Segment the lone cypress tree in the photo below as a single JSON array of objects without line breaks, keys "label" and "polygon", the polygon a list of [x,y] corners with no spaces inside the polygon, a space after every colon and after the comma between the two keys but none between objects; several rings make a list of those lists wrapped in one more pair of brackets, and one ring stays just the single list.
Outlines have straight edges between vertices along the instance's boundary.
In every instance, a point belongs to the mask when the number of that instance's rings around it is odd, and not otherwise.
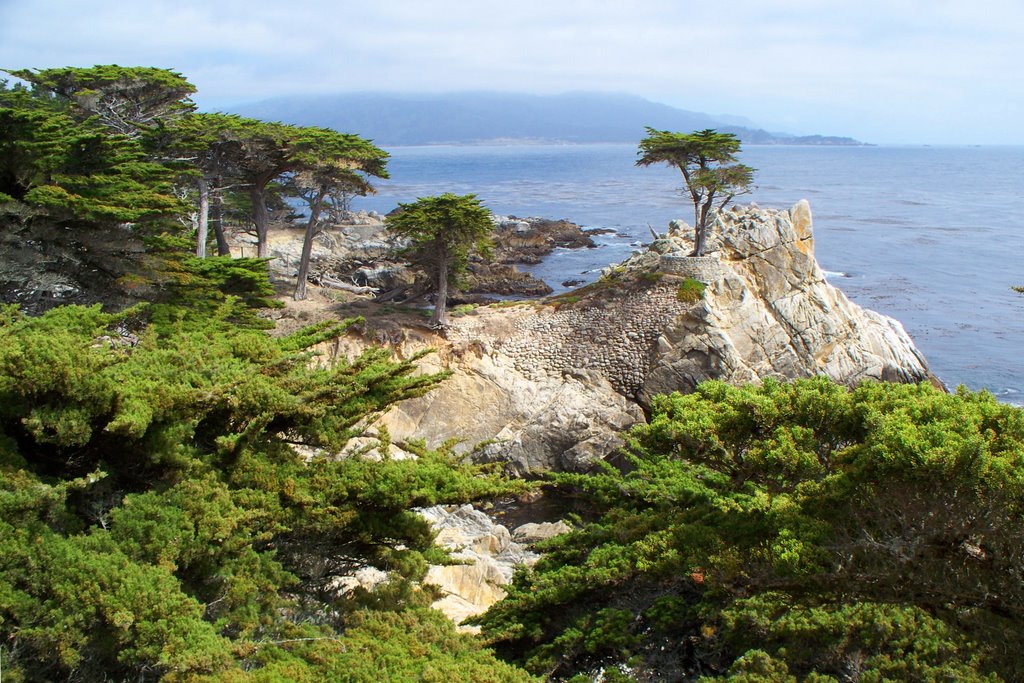
[{"label": "lone cypress tree", "polygon": [[735,135],[709,129],[687,134],[658,130],[646,127],[647,135],[639,144],[637,165],[642,167],[662,162],[679,169],[683,176],[686,190],[690,195],[694,208],[695,238],[693,256],[703,255],[711,209],[722,210],[736,195],[748,192],[753,179],[754,168],[736,162],[741,143]]}]

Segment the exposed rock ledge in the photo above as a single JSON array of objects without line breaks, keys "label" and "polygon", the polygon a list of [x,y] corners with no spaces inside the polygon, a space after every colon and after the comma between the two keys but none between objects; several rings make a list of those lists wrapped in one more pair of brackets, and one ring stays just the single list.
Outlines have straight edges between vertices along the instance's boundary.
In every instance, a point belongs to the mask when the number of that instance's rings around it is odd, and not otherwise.
[{"label": "exposed rock ledge", "polygon": [[[418,437],[433,443],[455,436],[463,438],[465,451],[485,439],[491,442],[475,454],[478,458],[507,462],[514,473],[529,474],[551,469],[585,470],[621,446],[617,432],[645,419],[640,406],[657,393],[691,390],[698,382],[712,378],[738,383],[824,374],[849,386],[866,379],[912,381],[931,379],[924,360],[898,322],[857,306],[826,281],[814,257],[810,207],[803,200],[788,211],[743,207],[718,216],[708,241],[712,254],[691,260],[685,226],[676,224],[647,251],[614,268],[598,283],[540,304],[479,308],[474,314],[457,319],[444,338],[425,334],[405,340],[408,347],[432,345],[441,349],[430,363],[455,373],[442,386],[423,397],[399,405],[383,418],[395,439]],[[708,285],[697,303],[679,301],[679,286],[690,273]]]},{"label": "exposed rock ledge", "polygon": [[[850,302],[842,291],[828,283],[815,258],[810,204],[803,200],[787,211],[738,207],[718,217],[708,243],[710,256],[703,259],[687,259],[677,252],[659,256],[661,269],[683,271],[691,260],[709,289],[698,306],[685,313],[659,340],[659,349],[640,396],[643,401],[668,390],[689,391],[704,379],[722,379],[734,383],[757,382],[769,377],[786,379],[823,374],[842,384],[855,385],[866,379],[913,382],[931,379],[925,360],[899,322]],[[689,245],[675,235],[681,226],[676,224],[667,236],[685,249]]]}]

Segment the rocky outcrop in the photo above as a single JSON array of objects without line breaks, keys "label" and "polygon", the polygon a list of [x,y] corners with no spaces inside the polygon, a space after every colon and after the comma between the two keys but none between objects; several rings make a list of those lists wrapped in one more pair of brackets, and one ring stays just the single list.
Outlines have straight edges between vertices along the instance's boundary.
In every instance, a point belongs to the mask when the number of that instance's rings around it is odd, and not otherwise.
[{"label": "rocky outcrop", "polygon": [[[531,566],[540,558],[513,537],[507,528],[494,522],[485,514],[469,505],[457,506],[436,506],[420,510],[420,514],[428,520],[437,533],[436,543],[448,551],[457,564],[430,566],[424,582],[441,588],[442,596],[433,606],[457,623],[482,612],[506,595],[503,586],[511,582],[514,569],[519,565]],[[553,525],[556,533],[569,527]]]},{"label": "rocky outcrop", "polygon": [[479,261],[470,264],[465,278],[466,284],[465,289],[471,293],[505,295],[515,295],[525,297],[546,296],[554,290],[542,280],[529,273],[520,271],[513,265]]},{"label": "rocky outcrop", "polygon": [[679,235],[684,226],[676,225],[666,238],[680,247],[659,257],[659,268],[681,275],[690,275],[708,285],[700,304],[684,313],[658,340],[658,351],[639,395],[642,401],[664,391],[688,391],[705,379],[720,379],[734,383],[758,382],[767,378],[786,379],[823,374],[842,384],[854,385],[866,379],[911,382],[931,378],[924,359],[899,322],[852,303],[840,290],[828,283],[814,257],[813,225],[809,204],[803,200],[788,211],[738,207],[717,217],[708,240],[708,257],[688,258],[689,243]]},{"label": "rocky outcrop", "polygon": [[523,219],[512,216],[496,216],[494,220],[495,262],[505,264],[516,264],[520,263],[533,264],[538,263],[557,247],[574,249],[579,248],[592,248],[596,246],[589,234],[583,231],[579,225],[563,220],[551,220],[533,217]]}]

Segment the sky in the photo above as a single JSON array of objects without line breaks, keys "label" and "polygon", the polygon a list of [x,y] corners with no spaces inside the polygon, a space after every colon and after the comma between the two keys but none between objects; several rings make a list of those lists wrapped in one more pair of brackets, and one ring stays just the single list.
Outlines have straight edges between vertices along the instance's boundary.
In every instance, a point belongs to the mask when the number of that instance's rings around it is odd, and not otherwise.
[{"label": "sky", "polygon": [[746,117],[769,131],[850,136],[877,144],[1024,144],[1024,0],[629,0],[303,0],[299,2],[252,0],[0,0],[0,68],[108,65],[157,66],[179,71],[198,87],[197,102],[207,110],[283,95],[373,91],[399,92],[500,91],[547,94],[577,91],[625,92],[689,110]]}]

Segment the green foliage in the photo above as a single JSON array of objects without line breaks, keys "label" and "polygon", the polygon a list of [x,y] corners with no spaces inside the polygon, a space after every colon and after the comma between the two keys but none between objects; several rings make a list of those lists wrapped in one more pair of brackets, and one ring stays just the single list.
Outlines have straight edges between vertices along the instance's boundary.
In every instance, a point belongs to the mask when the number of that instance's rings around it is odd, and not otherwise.
[{"label": "green foliage", "polygon": [[559,306],[564,305],[571,305],[577,303],[582,300],[582,296],[578,295],[561,295],[550,300],[554,303]]},{"label": "green foliage", "polygon": [[467,315],[474,312],[477,307],[477,304],[463,304],[457,306],[452,309],[451,314],[454,317],[459,317]]},{"label": "green foliage", "polygon": [[[437,554],[429,526],[409,508],[481,498],[521,489],[453,461],[446,453],[422,450],[416,460],[304,459],[293,446],[336,452],[372,416],[398,400],[427,392],[440,377],[415,375],[415,359],[397,363],[383,350],[372,350],[355,359],[316,363],[309,349],[336,336],[345,326],[326,323],[277,340],[204,311],[153,327],[139,328],[144,309],[113,316],[94,308],[62,307],[34,319],[9,306],[0,311],[0,637],[5,675],[14,680],[367,680],[373,671],[386,680],[388,674],[491,680],[525,679],[455,632],[450,624],[420,610],[432,597],[414,584]],[[387,570],[390,580],[377,596],[337,593],[335,579],[365,565]],[[380,646],[381,666],[354,660],[381,633],[391,638]],[[360,604],[393,611],[395,616],[360,611]]]},{"label": "green foliage", "polygon": [[149,321],[162,330],[168,325],[206,324],[207,320],[221,318],[237,326],[266,329],[274,326],[271,321],[259,315],[260,309],[279,308],[283,306],[268,278],[267,262],[263,259],[222,257],[197,258],[189,250],[189,243],[184,239],[162,235],[150,241],[150,278],[136,281],[123,281],[123,285],[145,291],[154,304],[149,307]]},{"label": "green foliage", "polygon": [[79,118],[94,117],[114,133],[134,137],[147,128],[171,120],[192,110],[194,106],[189,98],[197,89],[180,74],[166,69],[150,67],[123,67],[116,65],[99,65],[91,67],[68,67],[45,69],[25,69],[9,71],[11,75],[29,82],[37,93],[46,93],[58,100],[72,104]]},{"label": "green foliage", "polygon": [[706,288],[705,284],[688,277],[680,285],[677,292],[677,299],[682,302],[687,303],[695,303],[701,299]]},{"label": "green foliage", "polygon": [[91,222],[110,223],[160,221],[181,208],[171,189],[171,174],[163,166],[150,162],[138,141],[119,136],[113,136],[93,120],[78,121],[56,103],[38,100],[21,90],[0,91],[0,192],[30,207],[35,213],[82,226]]},{"label": "green foliage", "polygon": [[512,300],[506,300],[504,301],[498,301],[487,306],[490,308],[495,308],[499,309],[533,305],[530,301]]},{"label": "green foliage", "polygon": [[786,673],[825,672],[839,679],[848,672],[859,671],[862,676],[873,680],[929,681],[941,680],[974,681],[999,680],[994,674],[984,675],[980,658],[957,630],[919,607],[881,603],[854,602],[840,605],[807,606],[790,604],[786,595],[765,593],[756,597],[739,600],[721,615],[726,635],[734,649],[746,653],[732,665],[727,680],[751,680],[750,675],[777,671]]},{"label": "green foliage", "polygon": [[443,325],[446,321],[445,313],[449,278],[456,278],[465,271],[470,253],[490,254],[493,229],[490,211],[473,195],[460,196],[447,193],[439,196],[422,198],[413,203],[399,204],[399,211],[387,217],[387,225],[392,232],[408,239],[411,245],[404,251],[405,256],[425,269],[437,283],[437,299],[433,323]]},{"label": "green foliage", "polygon": [[[206,173],[234,173],[233,151],[242,146],[242,133],[252,128],[247,120],[223,115],[185,115],[190,108],[187,97],[194,89],[180,75],[158,69],[95,67],[88,69],[73,68],[14,73],[33,82],[33,89],[0,87],[0,198],[5,198],[0,218],[5,229],[22,233],[27,243],[46,242],[37,249],[42,253],[85,254],[41,266],[58,272],[62,278],[89,277],[89,286],[118,300],[155,299],[160,305],[150,311],[154,320],[174,318],[165,305],[184,306],[194,314],[232,309],[228,319],[249,326],[264,324],[254,313],[253,308],[278,305],[268,282],[265,264],[252,259],[200,261],[189,256],[190,245],[172,234],[181,231],[180,217],[185,207],[174,194],[173,184],[196,163]],[[117,125],[92,114],[96,107],[113,116],[129,116],[134,134],[120,134]],[[358,145],[354,155],[362,158],[370,153]],[[60,242],[51,250],[46,240],[56,239]],[[183,166],[181,159],[193,159]]]},{"label": "green foliage", "polygon": [[687,134],[658,130],[648,127],[646,136],[639,144],[637,165],[644,166],[661,163],[676,167],[683,175],[685,188],[694,206],[695,246],[694,255],[702,256],[712,209],[722,210],[736,195],[749,192],[755,170],[736,161],[740,148],[740,141],[735,135],[707,129]]},{"label": "green foliage", "polygon": [[[735,681],[846,680],[856,671],[861,680],[1020,680],[1024,601],[1016,562],[1024,553],[1024,413],[984,393],[947,395],[927,385],[865,384],[850,392],[821,378],[740,388],[709,381],[692,394],[656,398],[649,423],[630,432],[624,466],[592,476],[557,474],[556,481],[579,492],[589,520],[575,531],[544,543],[547,553],[532,571],[519,573],[508,598],[491,609],[482,619],[486,634],[506,656],[557,678],[602,667],[629,666],[635,675],[680,679],[725,677]],[[597,622],[597,615],[629,615]]]},{"label": "green foliage", "polygon": [[521,670],[499,662],[490,655],[481,653],[479,643],[469,636],[457,634],[445,617],[436,612],[416,609],[403,614],[363,612],[356,615],[343,643],[344,647],[339,653],[328,672],[330,680],[358,683],[378,683],[382,681],[420,681],[438,683],[448,683],[452,681],[484,681],[492,683],[509,683],[531,680]]}]

